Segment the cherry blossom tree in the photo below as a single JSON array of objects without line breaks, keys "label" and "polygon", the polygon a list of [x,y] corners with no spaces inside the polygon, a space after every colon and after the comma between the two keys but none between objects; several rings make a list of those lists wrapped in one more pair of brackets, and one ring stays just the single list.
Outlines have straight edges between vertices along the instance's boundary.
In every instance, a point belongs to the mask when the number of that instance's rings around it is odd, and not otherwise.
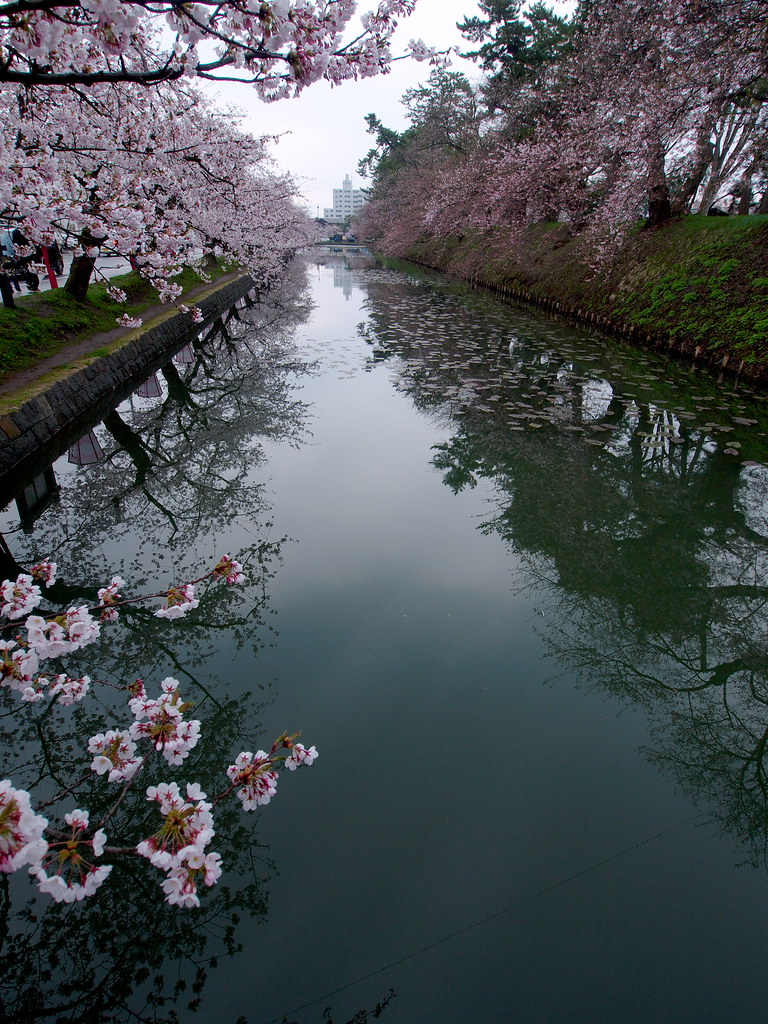
[{"label": "cherry blossom tree", "polygon": [[[355,13],[355,0],[287,0],[178,3],[173,0],[11,0],[0,5],[0,30],[2,41],[0,82],[34,85],[92,85],[108,82],[149,84],[194,76],[211,80],[233,80],[253,84],[265,100],[294,95],[321,77],[335,83],[385,71],[393,58],[389,44],[400,16],[412,13],[417,0],[382,0],[376,9],[362,15],[360,29],[351,39],[342,39]],[[433,55],[420,41],[411,41],[408,52],[419,60]]]},{"label": "cherry blossom tree", "polygon": [[308,218],[295,202],[295,186],[288,176],[276,173],[270,166],[266,141],[241,133],[233,116],[221,117],[196,89],[182,82],[153,87],[98,85],[87,89],[42,88],[0,91],[3,117],[1,136],[4,169],[0,177],[0,194],[5,215],[22,225],[26,236],[43,244],[62,234],[79,247],[85,271],[72,289],[82,299],[97,251],[127,255],[167,301],[176,298],[181,289],[168,279],[186,265],[202,265],[208,256],[233,261],[266,281],[282,267],[285,254],[311,240]]},{"label": "cherry blossom tree", "polygon": [[[311,239],[308,216],[296,206],[295,183],[270,168],[266,140],[250,138],[238,130],[232,115],[215,111],[194,86],[194,80],[226,79],[253,84],[260,98],[269,101],[293,95],[321,77],[336,83],[388,71],[393,56],[388,44],[401,16],[411,13],[417,0],[383,0],[375,10],[362,15],[358,32],[343,40],[356,8],[352,0],[250,2],[182,4],[174,2],[15,0],[0,5],[0,102],[3,114],[0,210],[5,221],[19,226],[31,243],[46,244],[64,234],[78,246],[68,291],[83,300],[97,253],[125,255],[158,289],[163,302],[175,299],[180,289],[168,280],[183,266],[198,265],[209,255],[229,260],[267,281],[283,266],[285,256]],[[411,42],[407,52],[417,59],[438,59],[422,42]]]},{"label": "cherry blossom tree", "polygon": [[[417,238],[423,223],[422,211],[428,206],[439,176],[454,167],[464,168],[478,145],[481,119],[476,91],[464,75],[437,68],[430,74],[427,84],[406,91],[402,101],[408,112],[411,124],[404,132],[398,133],[386,128],[374,114],[367,115],[368,131],[374,136],[375,144],[358,166],[360,173],[372,179],[368,205],[362,211],[358,232],[365,236],[374,235],[387,251],[395,251]],[[468,189],[464,188],[461,202],[467,204]]]},{"label": "cherry blossom tree", "polygon": [[[514,231],[540,221],[560,221],[576,232],[590,231],[595,237],[597,255],[605,254],[630,226],[643,219],[650,228],[692,211],[705,212],[717,197],[740,213],[765,209],[765,130],[768,53],[764,28],[764,5],[755,0],[736,3],[729,0],[678,0],[664,5],[651,0],[583,0],[569,24],[538,3],[522,13],[520,3],[504,1],[480,5],[484,17],[469,18],[459,27],[479,48],[471,53],[491,76],[479,88],[486,105],[478,144],[460,155],[444,152],[439,161],[432,160],[422,202],[417,197],[417,181],[409,186],[401,138],[380,157],[376,173],[391,180],[375,188],[368,218],[389,252],[396,252],[404,239],[505,227]],[[398,188],[415,198],[404,206],[411,223],[395,225],[389,197]]]}]

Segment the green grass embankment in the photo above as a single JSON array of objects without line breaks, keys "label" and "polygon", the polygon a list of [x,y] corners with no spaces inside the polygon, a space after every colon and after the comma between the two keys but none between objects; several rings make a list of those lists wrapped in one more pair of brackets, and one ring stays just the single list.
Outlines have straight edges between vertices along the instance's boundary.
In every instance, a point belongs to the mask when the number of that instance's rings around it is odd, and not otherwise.
[{"label": "green grass embankment", "polygon": [[[16,309],[10,309],[0,306],[0,379],[31,366],[69,346],[82,342],[87,338],[112,331],[117,327],[116,321],[124,312],[136,318],[158,304],[158,295],[148,281],[135,272],[110,278],[110,284],[126,292],[127,301],[124,306],[109,298],[105,284],[93,284],[89,287],[87,300],[84,304],[72,298],[63,288],[15,297]],[[193,270],[186,269],[172,280],[182,285],[185,294],[205,283]],[[214,280],[226,273],[228,268],[213,268],[210,277]]]},{"label": "green grass embankment", "polygon": [[424,239],[401,254],[405,258],[549,306],[559,303],[562,311],[585,319],[598,318],[603,325],[673,351],[758,377],[768,378],[768,216],[719,217],[691,216],[652,230],[637,227],[601,262],[596,259],[593,245],[584,236],[573,236],[565,226],[557,224],[536,225],[522,235],[500,228],[460,236]]}]

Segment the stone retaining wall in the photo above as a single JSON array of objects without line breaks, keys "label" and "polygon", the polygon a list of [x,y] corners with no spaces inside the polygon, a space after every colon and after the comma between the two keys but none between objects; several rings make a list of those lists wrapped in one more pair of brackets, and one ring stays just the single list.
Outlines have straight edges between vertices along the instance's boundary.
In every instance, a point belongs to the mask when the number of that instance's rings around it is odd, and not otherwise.
[{"label": "stone retaining wall", "polygon": [[180,313],[147,330],[124,346],[51,386],[48,390],[24,403],[18,411],[0,417],[0,506],[4,505],[40,474],[59,456],[158,369],[177,351],[190,342],[256,286],[250,277],[244,276],[223,286],[196,303],[203,315],[202,323],[194,323],[190,313]]}]

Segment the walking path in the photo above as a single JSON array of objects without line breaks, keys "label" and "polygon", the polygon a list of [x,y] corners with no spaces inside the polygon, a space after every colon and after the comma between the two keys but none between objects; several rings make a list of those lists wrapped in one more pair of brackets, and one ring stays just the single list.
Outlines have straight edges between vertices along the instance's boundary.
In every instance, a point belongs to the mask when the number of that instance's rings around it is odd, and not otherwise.
[{"label": "walking path", "polygon": [[[104,349],[114,351],[174,316],[181,315],[174,305],[158,303],[141,313],[143,323],[141,328],[116,327],[112,330],[93,335],[63,347],[55,353],[42,359],[30,367],[14,372],[0,381],[0,412],[7,413],[43,391],[59,380],[81,369],[99,357],[95,353],[103,354]],[[185,304],[194,305],[243,276],[240,270],[223,275],[212,284],[203,284],[185,293],[182,299]]]}]

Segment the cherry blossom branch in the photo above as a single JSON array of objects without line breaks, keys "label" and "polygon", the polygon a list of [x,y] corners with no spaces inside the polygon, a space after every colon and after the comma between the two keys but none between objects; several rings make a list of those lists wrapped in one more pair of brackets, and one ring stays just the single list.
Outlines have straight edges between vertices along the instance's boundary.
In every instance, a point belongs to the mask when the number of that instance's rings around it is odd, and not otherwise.
[{"label": "cherry blossom branch", "polygon": [[[159,830],[133,847],[114,845],[107,848],[104,827],[123,808],[148,760],[137,753],[139,744],[150,744],[168,766],[181,766],[200,739],[201,722],[185,718],[193,705],[181,696],[179,681],[170,677],[162,681],[158,698],[150,698],[141,679],[130,685],[128,705],[135,721],[126,729],[111,729],[90,737],[86,746],[92,757],[90,771],[68,786],[61,783],[58,793],[33,810],[28,791],[14,788],[9,780],[0,781],[0,872],[11,872],[27,865],[40,890],[59,902],[79,901],[92,895],[109,876],[112,865],[98,862],[106,852],[115,856],[130,853],[144,857],[166,874],[161,886],[169,903],[185,907],[199,906],[199,886],[213,886],[221,874],[221,856],[206,850],[214,834],[212,810],[234,792],[246,811],[268,804],[275,794],[280,770],[313,764],[318,752],[295,741],[300,734],[281,733],[269,751],[241,752],[225,772],[231,783],[211,802],[197,783],[187,783],[184,795],[176,782],[148,786],[146,799],[158,805],[162,820]],[[73,679],[63,673],[44,677],[38,670],[40,661],[55,659],[96,641],[100,627],[89,613],[100,610],[103,622],[115,617],[119,606],[163,595],[167,603],[154,614],[176,619],[198,605],[192,587],[212,578],[235,584],[243,581],[242,565],[226,554],[207,572],[188,584],[139,598],[120,598],[119,589],[124,583],[118,576],[99,592],[100,604],[91,609],[84,607],[48,616],[28,615],[43,598],[35,579],[49,587],[55,582],[56,565],[47,559],[35,564],[30,571],[0,585],[0,614],[15,621],[27,615],[23,626],[27,636],[0,642],[0,687],[18,691],[27,703],[52,698],[44,714],[34,720],[49,775],[56,776],[41,723],[58,702],[65,705],[84,699],[90,679]],[[78,807],[64,815],[65,829],[51,823],[38,812],[68,799],[94,774],[124,785],[94,830],[87,811]]]}]

